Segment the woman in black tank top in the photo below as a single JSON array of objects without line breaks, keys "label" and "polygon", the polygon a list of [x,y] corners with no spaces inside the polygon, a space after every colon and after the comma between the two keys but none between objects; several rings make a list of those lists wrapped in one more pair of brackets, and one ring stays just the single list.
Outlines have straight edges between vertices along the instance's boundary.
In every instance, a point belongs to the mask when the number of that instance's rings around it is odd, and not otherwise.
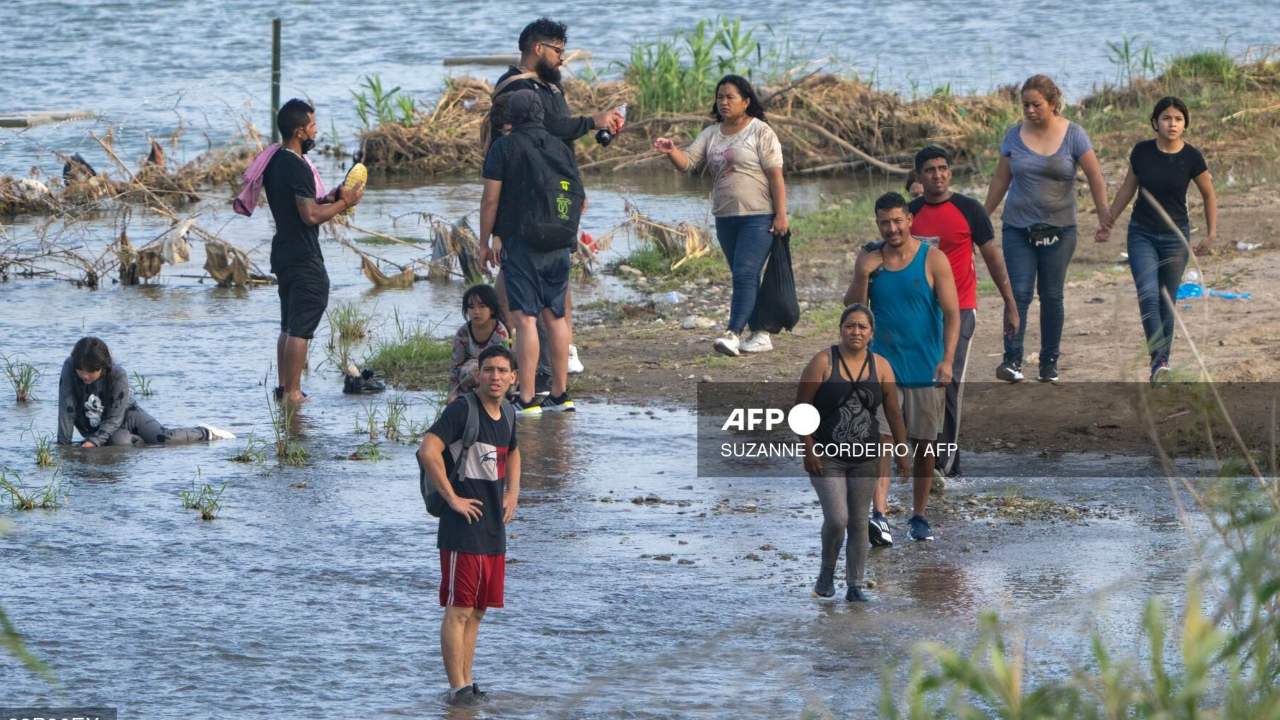
[{"label": "woman in black tank top", "polygon": [[822,505],[824,520],[822,530],[822,564],[814,592],[823,598],[835,595],[834,575],[841,544],[846,544],[847,601],[866,601],[862,588],[868,545],[865,530],[878,475],[878,445],[881,431],[876,418],[877,410],[882,404],[896,442],[907,441],[892,370],[886,359],[868,350],[874,328],[874,316],[867,307],[855,303],[844,310],[840,320],[841,342],[815,354],[803,372],[796,400],[816,407],[820,420],[816,431],[804,437],[805,451],[804,465]]}]

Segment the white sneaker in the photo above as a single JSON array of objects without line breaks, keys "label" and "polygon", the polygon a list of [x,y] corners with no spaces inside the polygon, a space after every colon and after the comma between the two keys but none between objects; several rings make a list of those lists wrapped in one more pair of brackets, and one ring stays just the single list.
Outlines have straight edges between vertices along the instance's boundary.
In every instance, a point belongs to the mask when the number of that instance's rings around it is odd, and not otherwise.
[{"label": "white sneaker", "polygon": [[728,356],[735,357],[740,356],[740,339],[738,334],[728,330],[725,335],[715,341],[713,346],[716,351]]},{"label": "white sneaker", "polygon": [[770,334],[766,332],[752,332],[745,340],[741,342],[740,348],[741,352],[748,353],[758,353],[772,351],[773,347]]},{"label": "white sneaker", "polygon": [[209,436],[209,440],[226,440],[235,439],[236,435],[228,431],[206,424],[199,424],[196,426],[205,429]]},{"label": "white sneaker", "polygon": [[569,347],[568,360],[568,374],[579,374],[584,372],[585,368],[579,358],[576,345],[571,344]]}]

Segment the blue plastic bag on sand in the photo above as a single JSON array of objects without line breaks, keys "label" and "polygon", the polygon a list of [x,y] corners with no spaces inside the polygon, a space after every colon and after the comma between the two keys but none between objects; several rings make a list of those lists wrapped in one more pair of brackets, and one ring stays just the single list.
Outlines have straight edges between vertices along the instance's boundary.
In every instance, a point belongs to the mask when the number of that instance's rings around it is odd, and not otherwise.
[{"label": "blue plastic bag on sand", "polygon": [[1204,292],[1203,287],[1199,283],[1191,282],[1184,282],[1177,288],[1176,299],[1179,301],[1187,299],[1203,297]]},{"label": "blue plastic bag on sand", "polygon": [[1242,293],[1223,291],[1212,289],[1208,292],[1210,296],[1229,300],[1247,300],[1251,299],[1251,293],[1246,292]]}]

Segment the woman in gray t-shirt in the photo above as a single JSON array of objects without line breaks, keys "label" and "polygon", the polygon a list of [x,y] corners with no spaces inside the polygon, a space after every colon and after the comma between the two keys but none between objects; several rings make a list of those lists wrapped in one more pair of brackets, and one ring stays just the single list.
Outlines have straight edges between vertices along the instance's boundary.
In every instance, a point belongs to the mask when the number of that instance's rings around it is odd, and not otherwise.
[{"label": "woman in gray t-shirt", "polygon": [[1022,381],[1023,341],[1033,292],[1039,291],[1041,344],[1039,378],[1043,382],[1055,382],[1064,317],[1064,290],[1066,271],[1076,246],[1076,213],[1075,180],[1077,168],[1084,169],[1102,227],[1111,228],[1105,182],[1098,161],[1084,129],[1061,116],[1061,92],[1049,77],[1035,74],[1020,89],[1024,121],[1010,128],[1001,143],[999,162],[984,204],[989,215],[1004,201],[1002,247],[1021,322],[1015,335],[1005,337],[1004,358],[997,371],[997,378],[1011,382]]}]

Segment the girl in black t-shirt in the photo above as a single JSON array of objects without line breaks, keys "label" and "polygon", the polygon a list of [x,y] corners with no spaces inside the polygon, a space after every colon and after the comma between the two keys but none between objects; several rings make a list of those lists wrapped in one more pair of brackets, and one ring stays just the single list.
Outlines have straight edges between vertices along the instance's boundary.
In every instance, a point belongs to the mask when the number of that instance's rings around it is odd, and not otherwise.
[{"label": "girl in black t-shirt", "polygon": [[[1184,102],[1176,97],[1164,97],[1155,105],[1150,121],[1158,137],[1135,144],[1130,156],[1130,168],[1113,202],[1109,217],[1116,218],[1141,187],[1128,229],[1127,254],[1138,295],[1142,322],[1151,358],[1151,382],[1159,382],[1167,376],[1174,323],[1173,304],[1188,258],[1190,234],[1186,195],[1190,182],[1196,183],[1204,202],[1206,236],[1195,249],[1196,254],[1209,253],[1216,242],[1217,206],[1211,176],[1200,150],[1183,141],[1183,133],[1189,125],[1189,112]],[[1105,242],[1109,237],[1109,227],[1097,230],[1096,241]],[[1168,300],[1162,299],[1162,290],[1168,294]]]}]

